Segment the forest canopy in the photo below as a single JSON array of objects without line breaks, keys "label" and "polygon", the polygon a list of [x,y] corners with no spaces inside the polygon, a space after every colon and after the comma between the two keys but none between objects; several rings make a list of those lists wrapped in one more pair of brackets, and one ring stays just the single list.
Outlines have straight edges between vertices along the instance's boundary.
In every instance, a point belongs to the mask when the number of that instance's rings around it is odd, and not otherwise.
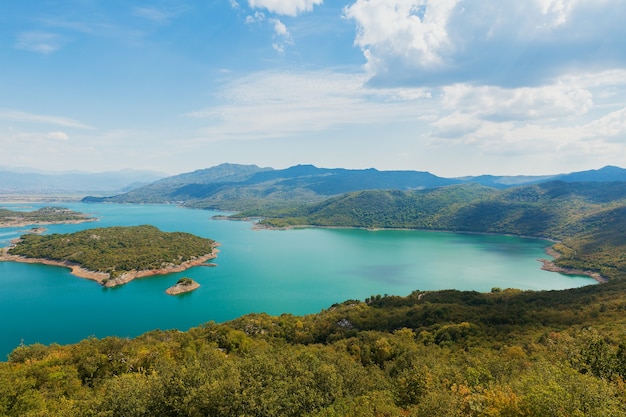
[{"label": "forest canopy", "polygon": [[68,234],[37,235],[29,234],[22,236],[20,241],[8,251],[10,255],[19,255],[24,257],[73,262],[91,271],[109,273],[113,278],[126,272],[155,269],[176,265],[212,253],[215,241],[182,232],[164,232],[151,225],[140,225],[142,226],[95,228]]}]

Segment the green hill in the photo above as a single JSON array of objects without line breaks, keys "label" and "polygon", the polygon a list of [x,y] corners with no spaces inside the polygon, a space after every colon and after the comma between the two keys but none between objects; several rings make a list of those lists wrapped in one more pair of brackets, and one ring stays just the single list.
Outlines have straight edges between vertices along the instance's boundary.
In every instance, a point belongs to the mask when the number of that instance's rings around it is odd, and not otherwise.
[{"label": "green hill", "polygon": [[9,255],[18,255],[29,258],[47,259],[57,261],[66,261],[78,264],[91,271],[108,273],[113,277],[121,276],[124,272],[156,269],[178,264],[212,253],[214,241],[181,232],[163,232],[153,226],[143,225],[144,226],[93,228],[69,234],[32,235],[22,235],[20,242],[8,250]]}]

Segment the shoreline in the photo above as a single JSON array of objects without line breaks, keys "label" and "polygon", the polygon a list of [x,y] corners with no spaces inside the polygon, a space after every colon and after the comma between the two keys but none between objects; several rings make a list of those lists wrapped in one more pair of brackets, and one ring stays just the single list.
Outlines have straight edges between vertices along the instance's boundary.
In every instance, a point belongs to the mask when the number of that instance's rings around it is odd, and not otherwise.
[{"label": "shoreline", "polygon": [[[542,263],[542,270],[559,273],[567,275],[573,275],[586,276],[596,280],[600,284],[604,284],[610,281],[608,279],[597,272],[588,270],[578,270],[580,269],[562,267],[555,264],[553,260],[541,259],[537,260]],[[550,256],[552,256],[555,260],[562,256],[562,255],[551,247],[546,248],[546,253]]]},{"label": "shoreline", "polygon": [[14,262],[36,264],[65,267],[71,269],[72,275],[82,278],[89,279],[95,281],[104,287],[109,288],[125,284],[135,279],[157,275],[163,275],[177,272],[181,272],[196,266],[204,266],[208,260],[216,258],[219,251],[216,247],[221,246],[217,243],[213,243],[211,254],[206,254],[177,265],[171,265],[161,268],[146,270],[138,270],[128,271],[115,278],[111,278],[109,273],[94,271],[89,270],[76,263],[68,261],[60,261],[42,258],[28,258],[18,255],[11,255],[7,253],[10,247],[0,248],[0,262]]},{"label": "shoreline", "polygon": [[[432,229],[410,228],[369,228],[365,227],[333,226],[299,225],[291,225],[282,227],[278,227],[267,225],[261,225],[256,222],[259,218],[244,218],[230,219],[225,216],[220,216],[219,220],[226,220],[237,221],[242,220],[251,222],[253,230],[290,230],[311,228],[328,229],[353,229],[371,231],[398,230],[415,231],[438,232],[476,235],[499,236],[508,236],[529,239],[534,239],[543,240],[548,242],[559,243],[560,241],[552,238],[489,232],[482,232],[460,231]],[[537,260],[542,263],[541,270],[569,275],[574,275],[585,276],[595,280],[597,283],[602,284],[609,282],[608,279],[597,272],[588,270],[581,270],[557,266],[553,260],[541,259]],[[545,249],[546,253],[556,259],[562,255],[550,246]]]}]

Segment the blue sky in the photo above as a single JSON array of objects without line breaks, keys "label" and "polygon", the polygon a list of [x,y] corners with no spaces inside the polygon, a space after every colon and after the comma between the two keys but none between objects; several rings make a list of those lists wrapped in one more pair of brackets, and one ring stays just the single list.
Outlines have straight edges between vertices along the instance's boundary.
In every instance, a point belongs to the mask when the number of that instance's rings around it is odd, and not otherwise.
[{"label": "blue sky", "polygon": [[176,174],[228,162],[281,168],[308,163],[323,167],[421,170],[448,177],[489,173],[502,175],[563,173],[612,165],[626,167],[626,22],[624,0],[348,0],[170,0],[135,2],[112,0],[25,0],[0,2],[0,166],[36,168],[49,171],[78,170],[96,172],[133,168]]}]

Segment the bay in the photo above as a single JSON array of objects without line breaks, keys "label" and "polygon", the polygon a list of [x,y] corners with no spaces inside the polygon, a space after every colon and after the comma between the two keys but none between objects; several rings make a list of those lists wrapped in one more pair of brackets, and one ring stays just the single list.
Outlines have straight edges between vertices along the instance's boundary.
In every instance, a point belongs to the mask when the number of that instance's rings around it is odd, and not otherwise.
[{"label": "bay", "polygon": [[[494,287],[541,290],[570,288],[596,283],[588,277],[563,275],[542,270],[537,258],[546,258],[545,248],[552,244],[544,240],[502,236],[404,230],[319,229],[269,230],[254,230],[250,222],[217,220],[211,219],[217,212],[186,209],[170,205],[126,205],[67,203],[58,205],[94,215],[100,221],[70,225],[49,225],[47,233],[68,233],[95,227],[153,224],[164,231],[182,231],[214,239],[222,244],[215,267],[198,267],[178,273],[135,280],[121,287],[106,289],[92,281],[75,277],[65,268],[0,261],[0,360],[20,343],[73,343],[90,336],[101,337],[110,336],[133,337],[153,329],[186,329],[210,321],[222,322],[253,312],[277,315],[314,313],[348,299],[362,299],[377,294],[407,295],[415,290],[451,289],[489,291]],[[174,297],[165,294],[165,290],[185,275],[199,282],[202,286],[194,292]],[[0,228],[0,246],[5,246],[29,228]],[[5,208],[25,210],[40,208],[42,204],[24,205],[4,204]]]}]

